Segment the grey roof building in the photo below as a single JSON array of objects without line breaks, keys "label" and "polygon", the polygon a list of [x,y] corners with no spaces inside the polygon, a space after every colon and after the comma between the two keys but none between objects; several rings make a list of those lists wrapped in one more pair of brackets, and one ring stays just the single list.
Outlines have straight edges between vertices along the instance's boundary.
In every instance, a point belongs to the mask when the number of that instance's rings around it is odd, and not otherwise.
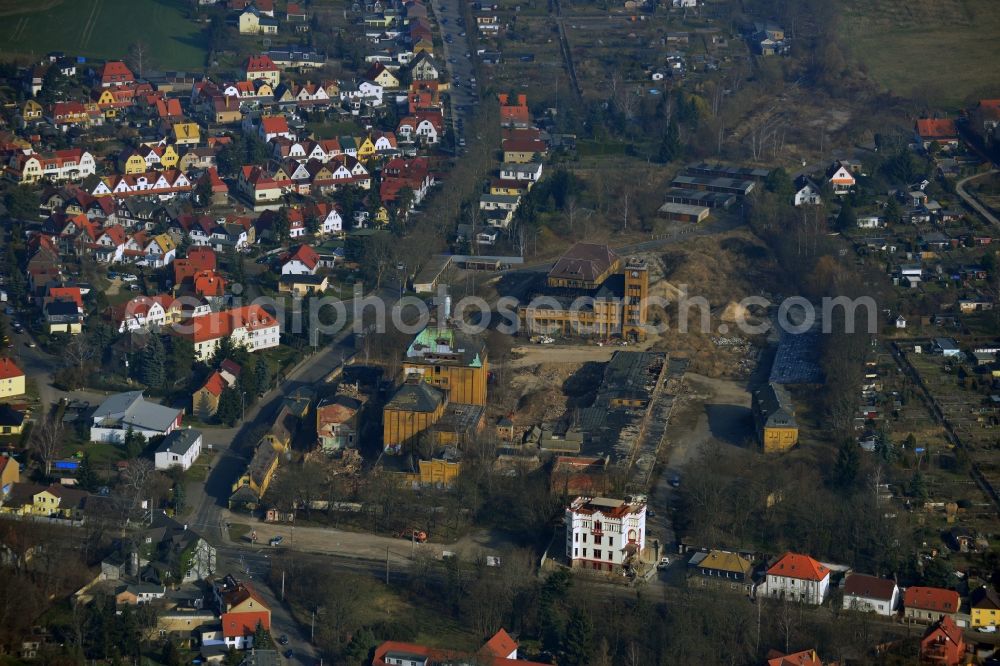
[{"label": "grey roof building", "polygon": [[170,408],[145,400],[142,391],[131,391],[110,396],[98,408],[92,416],[91,440],[119,442],[123,440],[125,433],[130,429],[147,437],[168,434],[178,426],[182,414],[181,410]]}]

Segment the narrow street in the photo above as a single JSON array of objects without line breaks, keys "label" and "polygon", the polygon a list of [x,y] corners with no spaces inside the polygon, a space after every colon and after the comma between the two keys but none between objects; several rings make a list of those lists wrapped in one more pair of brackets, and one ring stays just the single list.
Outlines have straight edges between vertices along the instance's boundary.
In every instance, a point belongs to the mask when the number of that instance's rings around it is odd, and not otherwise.
[{"label": "narrow street", "polygon": [[1000,227],[1000,220],[973,196],[968,193],[965,188],[966,183],[971,181],[1000,173],[997,169],[993,169],[988,172],[967,177],[961,180],[956,183],[956,193],[961,197],[963,201],[977,212],[987,221],[997,227]]}]

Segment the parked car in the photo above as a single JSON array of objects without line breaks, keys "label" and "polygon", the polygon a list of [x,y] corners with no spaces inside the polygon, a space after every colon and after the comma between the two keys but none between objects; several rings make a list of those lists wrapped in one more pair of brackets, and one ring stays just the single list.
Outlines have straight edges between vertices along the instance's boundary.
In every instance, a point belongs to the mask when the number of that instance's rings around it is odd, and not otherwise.
[{"label": "parked car", "polygon": [[278,640],[279,644],[283,645],[287,645],[289,641],[287,635],[282,634],[279,638]]},{"label": "parked car", "polygon": [[134,282],[138,280],[138,277],[132,274],[123,274],[121,277],[123,281],[128,282]]},{"label": "parked car", "polygon": [[669,557],[662,557],[657,564],[657,568],[661,570],[667,568],[670,563]]},{"label": "parked car", "polygon": [[672,487],[677,488],[679,487],[681,483],[681,479],[678,475],[674,475],[670,480],[669,482]]},{"label": "parked car", "polygon": [[269,541],[269,545],[273,547],[280,545],[283,541],[283,536],[273,536]]}]

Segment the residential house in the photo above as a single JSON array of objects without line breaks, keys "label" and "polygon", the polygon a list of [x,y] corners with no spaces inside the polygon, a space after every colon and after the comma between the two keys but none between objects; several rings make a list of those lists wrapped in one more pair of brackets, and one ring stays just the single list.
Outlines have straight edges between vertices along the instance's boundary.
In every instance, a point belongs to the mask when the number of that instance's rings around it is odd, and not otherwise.
[{"label": "residential house", "polygon": [[0,457],[0,489],[2,489],[2,496],[5,497],[10,493],[12,486],[20,481],[20,467],[19,462],[8,455],[4,455]]},{"label": "residential house", "polygon": [[203,385],[192,393],[192,411],[202,420],[210,418],[216,414],[223,390],[234,387],[235,381],[229,381],[223,372],[216,370],[210,374]]},{"label": "residential house", "polygon": [[33,99],[27,99],[21,107],[21,119],[27,124],[42,120],[44,115],[43,108],[38,102]]},{"label": "residential house", "polygon": [[289,274],[280,276],[278,287],[280,293],[290,293],[299,297],[303,297],[311,293],[322,294],[329,288],[329,278],[325,275],[314,275],[308,274]]},{"label": "residential house", "polygon": [[122,61],[110,61],[105,63],[101,71],[100,78],[100,85],[105,88],[112,87],[130,86],[135,84],[135,78],[131,70]]},{"label": "residential house", "polygon": [[279,22],[275,18],[265,15],[254,5],[248,5],[239,15],[237,21],[238,30],[240,34],[249,35],[255,35],[259,34],[268,35],[274,35],[278,33]]},{"label": "residential house", "polygon": [[123,443],[126,434],[130,431],[141,434],[147,439],[160,435],[168,435],[181,425],[182,411],[146,401],[142,391],[130,391],[109,396],[93,414],[89,440],[96,442]]},{"label": "residential house", "polygon": [[320,400],[316,408],[316,426],[319,445],[324,452],[329,453],[343,449],[356,447],[360,429],[361,413],[366,400],[356,391],[340,391],[336,395]]},{"label": "residential house", "polygon": [[59,298],[50,300],[46,299],[42,309],[47,332],[50,334],[63,333],[71,335],[81,334],[83,317],[80,306],[72,300]]},{"label": "residential house", "polygon": [[748,558],[738,553],[724,550],[714,549],[707,552],[700,552],[695,554],[688,563],[688,586],[713,587],[720,590],[736,591],[750,596],[754,585],[753,578],[753,565]]},{"label": "residential house", "polygon": [[384,89],[396,89],[400,87],[400,81],[396,76],[381,63],[374,63],[365,74],[364,78],[377,84]]},{"label": "residential house", "polygon": [[475,653],[464,653],[460,651],[431,648],[418,644],[393,641],[386,641],[375,648],[371,666],[430,666],[434,664],[475,664],[485,666],[543,666],[539,663],[518,658],[518,644],[502,627]]},{"label": "residential house", "polygon": [[437,81],[441,72],[441,68],[438,64],[433,55],[427,52],[420,52],[410,63],[410,76],[413,81]]},{"label": "residential house", "polygon": [[895,613],[900,597],[900,590],[895,581],[862,574],[851,573],[847,576],[844,588],[843,609],[867,612],[871,612],[891,618]]},{"label": "residential house", "polygon": [[409,142],[417,142],[427,145],[433,145],[439,142],[444,133],[444,125],[443,118],[439,111],[418,111],[412,115],[404,117],[400,120],[395,133],[401,140]]},{"label": "residential house", "polygon": [[973,590],[969,597],[969,603],[971,614],[971,624],[972,628],[987,627],[995,627],[1000,625],[1000,595],[990,586],[983,585]]},{"label": "residential house", "polygon": [[277,87],[280,82],[280,75],[281,71],[268,55],[260,55],[258,56],[250,55],[244,67],[246,81],[263,80],[269,84],[272,89]]},{"label": "residential house", "polygon": [[211,358],[222,339],[228,337],[235,345],[244,347],[250,352],[276,347],[280,344],[280,323],[259,305],[251,305],[238,308],[216,312],[193,318],[187,322],[175,324],[174,333],[190,340],[194,344],[196,360],[205,361]]},{"label": "residential house", "polygon": [[522,164],[539,161],[539,157],[545,155],[547,151],[547,147],[543,140],[535,139],[526,139],[512,138],[501,141],[501,148],[503,152],[503,162],[508,163],[518,163]]},{"label": "residential house", "polygon": [[155,469],[160,470],[167,470],[173,467],[179,467],[184,471],[188,470],[200,455],[202,447],[202,432],[188,428],[175,430],[168,434],[156,449],[154,455]]},{"label": "residential house", "polygon": [[565,511],[566,536],[565,543],[565,553],[574,568],[584,568],[610,571],[616,568],[631,568],[640,558],[646,542],[646,503],[644,499],[632,499],[626,500],[598,497],[577,497]]},{"label": "residential house", "polygon": [[814,649],[808,649],[802,651],[786,654],[776,650],[770,650],[767,655],[767,659],[766,666],[825,666]]},{"label": "residential house", "polygon": [[25,374],[10,357],[0,357],[0,399],[5,399],[14,397],[24,395],[26,390],[25,378]]},{"label": "residential house", "polygon": [[199,124],[192,122],[179,122],[173,124],[171,128],[171,137],[175,145],[183,146],[198,145],[201,140],[201,130]]},{"label": "residential house", "polygon": [[776,561],[767,571],[765,581],[760,592],[765,596],[773,598],[783,598],[813,605],[822,605],[829,591],[831,569],[825,565],[806,555],[788,552]]},{"label": "residential house", "polygon": [[856,185],[856,179],[853,173],[847,167],[840,163],[835,163],[828,173],[828,180],[835,195],[841,196],[850,192]]},{"label": "residential house", "polygon": [[44,153],[36,153],[32,151],[18,154],[11,158],[6,170],[15,182],[22,184],[32,184],[44,179],[56,182],[81,180],[96,173],[96,163],[91,153],[82,149],[76,148]]},{"label": "residential house", "polygon": [[270,631],[271,619],[271,612],[267,603],[251,584],[237,581],[228,575],[221,584],[217,583],[213,589],[218,610],[221,615],[223,635],[226,646],[238,649],[248,649],[252,647],[253,636],[258,624],[266,631]]},{"label": "residential house", "polygon": [[116,606],[132,605],[133,606],[147,604],[163,598],[167,592],[165,586],[148,583],[134,583],[121,586],[116,590],[115,599]]},{"label": "residential house", "polygon": [[915,586],[906,589],[903,597],[904,617],[908,619],[931,622],[943,616],[948,616],[952,618],[958,613],[960,606],[960,598],[958,593],[952,590],[932,587]]},{"label": "residential house", "polygon": [[959,137],[955,122],[951,119],[923,118],[917,120],[915,124],[915,137],[925,150],[929,148],[932,143],[936,143],[942,148],[953,148],[958,146]]},{"label": "residential house", "polygon": [[787,390],[781,385],[774,383],[768,384],[754,392],[751,406],[756,426],[758,440],[764,453],[779,453],[788,451],[797,444],[798,430],[794,408]]},{"label": "residential house", "polygon": [[[15,409],[6,403],[0,404],[0,435],[19,435],[23,433],[25,418],[25,412]],[[3,469],[3,459],[0,459],[0,469]],[[16,467],[16,462],[12,465]]]},{"label": "residential house", "polygon": [[304,275],[315,275],[320,262],[319,256],[313,248],[307,245],[298,245],[282,255],[281,260],[281,272],[282,276],[293,275],[299,276]]},{"label": "residential house", "polygon": [[117,306],[108,309],[108,316],[119,333],[151,329],[165,326],[168,322],[168,310],[172,310],[174,299],[169,296],[162,295],[153,297],[139,296]]},{"label": "residential house", "polygon": [[[152,567],[163,572],[162,578],[167,578],[176,583],[188,583],[205,579],[216,572],[217,560],[217,550],[210,544],[195,530],[188,525],[178,522],[161,511],[155,511],[150,526],[141,532],[140,538],[145,559],[149,559]],[[188,567],[180,573],[179,581],[176,573],[178,561],[185,561]]]},{"label": "residential house", "polygon": [[283,137],[291,140],[295,138],[290,131],[286,118],[283,116],[262,116],[258,128],[258,138],[265,143],[277,137]]},{"label": "residential house", "polygon": [[24,516],[33,516],[57,518],[78,521],[83,519],[89,493],[57,484],[46,486],[30,483],[13,483],[8,494],[0,508],[0,513],[8,513]]},{"label": "residential house", "polygon": [[820,188],[811,180],[807,177],[801,176],[795,180],[796,191],[793,197],[793,203],[796,206],[809,205],[818,205],[822,203]]},{"label": "residential house", "polygon": [[957,626],[952,617],[944,616],[928,628],[920,643],[920,662],[937,666],[958,666],[969,663],[966,656],[966,645],[962,629]]}]

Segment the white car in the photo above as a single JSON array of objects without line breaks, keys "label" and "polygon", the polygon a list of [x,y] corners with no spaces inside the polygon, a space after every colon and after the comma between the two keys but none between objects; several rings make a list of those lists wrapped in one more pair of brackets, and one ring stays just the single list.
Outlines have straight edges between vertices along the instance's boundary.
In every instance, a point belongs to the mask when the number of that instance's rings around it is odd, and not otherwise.
[{"label": "white car", "polygon": [[669,557],[662,557],[657,564],[657,568],[662,570],[668,567],[670,563]]},{"label": "white car", "polygon": [[134,282],[138,280],[137,276],[136,276],[132,274],[122,274],[121,279],[126,282]]}]

